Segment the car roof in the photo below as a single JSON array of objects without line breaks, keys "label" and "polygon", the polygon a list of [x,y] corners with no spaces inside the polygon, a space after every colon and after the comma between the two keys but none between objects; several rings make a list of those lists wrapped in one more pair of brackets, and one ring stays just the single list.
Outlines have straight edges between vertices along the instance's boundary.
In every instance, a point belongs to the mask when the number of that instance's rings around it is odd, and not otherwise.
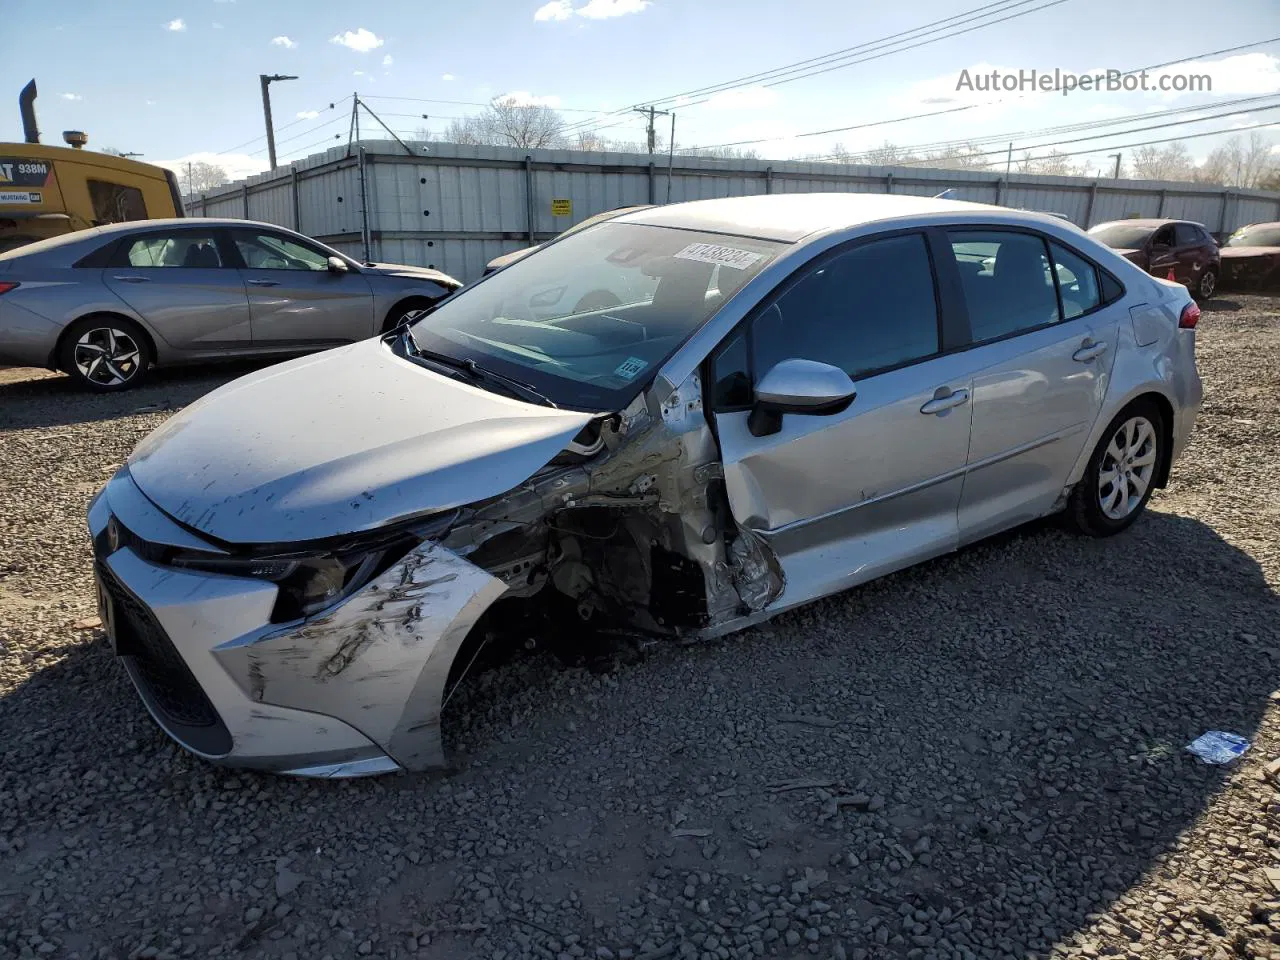
[{"label": "car roof", "polygon": [[1195,221],[1167,218],[1126,218],[1096,224],[1092,229],[1120,224],[1154,229],[1165,225],[1183,223],[1203,227],[1202,223]]},{"label": "car roof", "polygon": [[292,232],[289,228],[281,227],[277,224],[234,218],[181,217],[183,218],[164,218],[128,221],[103,225],[95,228],[97,236],[109,236],[120,233],[156,228],[173,227],[253,226]]},{"label": "car roof", "polygon": [[761,195],[696,201],[648,208],[620,216],[618,222],[647,224],[789,242],[795,242],[812,235],[879,221],[931,215],[997,215],[1010,220],[1051,220],[1047,215],[1021,212],[986,204],[895,194],[849,193],[805,193]]}]

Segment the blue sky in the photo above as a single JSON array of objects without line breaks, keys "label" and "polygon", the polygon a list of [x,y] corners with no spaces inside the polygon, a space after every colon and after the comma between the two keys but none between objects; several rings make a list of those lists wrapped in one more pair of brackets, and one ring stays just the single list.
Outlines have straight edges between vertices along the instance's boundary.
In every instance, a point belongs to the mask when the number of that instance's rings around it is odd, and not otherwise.
[{"label": "blue sky", "polygon": [[[964,13],[983,0],[923,0],[910,4],[814,0],[706,2],[647,0],[378,0],[361,4],[314,0],[135,0],[111,5],[83,0],[4,0],[0,73],[0,139],[21,140],[16,93],[34,75],[40,87],[38,111],[46,142],[59,142],[62,129],[86,129],[94,146],[136,151],[152,162],[207,159],[239,176],[265,166],[258,74],[297,74],[301,79],[271,87],[281,158],[322,150],[346,130],[347,96],[357,90],[396,130],[437,129],[477,108],[464,104],[381,98],[479,102],[507,93],[560,107],[571,122],[596,120],[597,114],[815,56]],[[1267,94],[1280,106],[1280,42],[1169,69],[1212,74],[1213,94],[1105,93],[998,95],[955,90],[960,71],[1129,69],[1280,35],[1277,0],[1233,0],[1228,7],[1206,7],[1202,0],[1169,0],[1157,5],[1098,0],[1064,0],[1057,5],[956,37],[773,88],[752,85],[698,104],[676,102],[678,143],[701,145],[771,138],[755,147],[770,158],[822,154],[838,141],[851,149],[998,134]],[[1098,150],[1086,160],[1103,168],[1109,144],[1280,121],[1280,108],[1065,148]],[[979,103],[981,108],[881,127],[795,140],[796,134]],[[640,141],[644,121],[632,115],[598,121],[605,135]],[[1220,138],[1188,140],[1195,156],[1204,156]],[[1280,144],[1280,125],[1262,131]]]}]

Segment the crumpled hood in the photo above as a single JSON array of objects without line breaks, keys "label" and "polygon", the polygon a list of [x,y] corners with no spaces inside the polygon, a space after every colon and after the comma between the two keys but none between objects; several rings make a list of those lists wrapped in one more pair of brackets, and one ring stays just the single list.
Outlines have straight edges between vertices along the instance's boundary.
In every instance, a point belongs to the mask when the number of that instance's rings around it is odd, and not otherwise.
[{"label": "crumpled hood", "polygon": [[409,265],[382,263],[363,264],[364,271],[390,276],[400,276],[430,279],[449,287],[454,288],[461,286],[460,282],[442,271],[431,268]]},{"label": "crumpled hood", "polygon": [[1280,247],[1264,246],[1223,246],[1220,250],[1220,254],[1223,259],[1229,259],[1274,256],[1280,256]]},{"label": "crumpled hood", "polygon": [[133,480],[151,501],[182,523],[225,542],[265,544],[314,540],[371,529],[398,519],[440,511],[495,496],[521,483],[552,459],[590,419],[589,414],[537,406],[473,387],[397,357],[376,338],[270,367],[227,384],[178,413],[138,445],[128,463]]},{"label": "crumpled hood", "polygon": [[1138,249],[1126,248],[1112,248],[1113,252],[1133,262],[1135,262],[1141,258],[1142,251]]}]

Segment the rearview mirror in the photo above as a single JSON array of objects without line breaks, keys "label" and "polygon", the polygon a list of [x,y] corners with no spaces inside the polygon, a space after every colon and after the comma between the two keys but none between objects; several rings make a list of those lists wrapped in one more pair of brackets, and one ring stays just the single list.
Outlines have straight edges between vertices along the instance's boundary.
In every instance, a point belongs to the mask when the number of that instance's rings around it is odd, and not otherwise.
[{"label": "rearview mirror", "polygon": [[339,274],[348,272],[349,268],[345,261],[338,257],[334,256],[330,256],[327,260],[327,267],[330,273]]},{"label": "rearview mirror", "polygon": [[765,436],[779,431],[783,413],[800,413],[817,415],[837,413],[847,408],[856,397],[856,386],[845,371],[831,364],[800,358],[791,358],[779,362],[764,375],[755,389],[755,404],[748,419],[748,426],[754,436]]}]

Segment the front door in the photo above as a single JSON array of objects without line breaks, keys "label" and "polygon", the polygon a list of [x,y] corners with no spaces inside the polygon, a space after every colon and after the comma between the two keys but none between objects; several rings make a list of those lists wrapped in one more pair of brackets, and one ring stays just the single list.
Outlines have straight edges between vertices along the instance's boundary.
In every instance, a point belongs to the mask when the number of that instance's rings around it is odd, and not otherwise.
[{"label": "front door", "polygon": [[[1039,234],[993,230],[957,230],[948,232],[962,282],[974,347],[969,352],[975,360],[972,401],[972,433],[959,513],[960,540],[968,543],[1050,512],[1061,495],[1068,476],[1099,413],[1115,355],[1120,308],[1103,305],[1099,269],[1088,260]],[[965,263],[980,258],[985,266],[981,271],[965,270]]]},{"label": "front door", "polygon": [[[969,440],[972,360],[964,354],[946,354],[928,244],[922,233],[908,233],[856,243],[802,268],[716,350],[710,365],[713,414],[720,444],[728,499],[736,522],[766,539],[782,566],[786,585],[774,608],[788,606],[863,582],[956,547],[958,539],[957,513]],[[856,383],[857,396],[844,411],[827,415],[784,413],[778,433],[755,437],[748,423],[754,386],[773,365],[790,357],[816,360],[842,367]]]},{"label": "front door", "polygon": [[1159,228],[1149,241],[1148,270],[1152,275],[1167,280],[1171,271],[1175,279],[1183,279],[1177,275],[1179,268],[1175,245],[1174,227],[1171,223]]},{"label": "front door", "polygon": [[326,251],[306,245],[287,235],[263,229],[236,228],[231,231],[235,247],[244,265],[240,271],[247,289],[252,316],[253,341],[255,348],[310,348],[336,345],[370,337],[379,332],[374,316],[372,290],[366,279],[354,270],[331,272]]},{"label": "front door", "polygon": [[250,312],[244,284],[237,269],[227,262],[212,229],[172,228],[141,233],[123,240],[102,276],[106,286],[145,319],[153,332],[173,348],[194,354],[220,351],[251,348]]}]

